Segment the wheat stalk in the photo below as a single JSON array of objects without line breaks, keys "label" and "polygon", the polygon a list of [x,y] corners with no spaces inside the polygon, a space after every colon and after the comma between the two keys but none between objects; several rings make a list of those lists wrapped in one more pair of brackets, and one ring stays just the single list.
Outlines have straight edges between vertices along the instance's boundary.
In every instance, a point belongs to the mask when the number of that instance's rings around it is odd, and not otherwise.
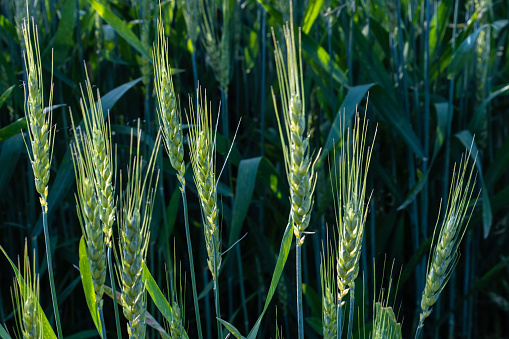
[{"label": "wheat stalk", "polygon": [[[38,339],[43,337],[42,313],[37,311],[37,306],[39,302],[40,289],[39,286],[39,278],[38,274],[35,274],[35,259],[33,262],[33,267],[32,269],[28,254],[28,247],[25,239],[24,257],[23,260],[23,271],[22,270],[18,259],[18,271],[23,272],[23,276],[19,278],[23,278],[24,282],[19,279],[15,279],[14,284],[14,294],[11,290],[14,305],[18,310],[15,315],[16,324],[21,334],[23,339]],[[33,269],[34,274],[31,273]]]},{"label": "wheat stalk", "polygon": [[[427,268],[425,288],[422,294],[420,319],[416,334],[416,338],[420,338],[425,319],[432,313],[432,307],[436,302],[442,291],[446,285],[459,259],[459,246],[466,230],[470,217],[464,222],[470,200],[476,183],[476,179],[473,175],[476,159],[469,172],[467,170],[468,160],[471,155],[471,150],[462,157],[457,173],[455,172],[456,166],[454,166],[452,179],[449,192],[449,200],[446,208],[446,212],[441,224],[436,244],[434,248],[432,243],[432,253],[428,261]],[[438,228],[439,219],[438,218],[433,237],[435,241],[435,234]],[[474,204],[478,201],[476,197]],[[464,177],[468,173],[468,178]]]},{"label": "wheat stalk", "polygon": [[127,329],[130,338],[141,339],[145,337],[146,297],[146,289],[142,279],[143,267],[145,263],[149,237],[149,228],[153,207],[153,201],[155,194],[153,187],[157,186],[158,174],[153,185],[153,175],[156,155],[158,151],[160,140],[160,134],[157,135],[153,150],[143,176],[143,159],[140,155],[141,131],[138,122],[136,153],[133,160],[132,153],[133,136],[131,136],[131,166],[128,170],[128,183],[124,198],[121,202],[119,224],[119,245],[120,251],[119,274],[122,285],[121,299],[123,307],[123,313],[128,322]]}]

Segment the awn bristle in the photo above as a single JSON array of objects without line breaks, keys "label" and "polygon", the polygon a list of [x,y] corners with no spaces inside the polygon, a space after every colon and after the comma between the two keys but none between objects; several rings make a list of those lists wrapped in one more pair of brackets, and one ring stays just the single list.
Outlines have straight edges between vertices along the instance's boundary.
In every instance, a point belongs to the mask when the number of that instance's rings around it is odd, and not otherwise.
[{"label": "awn bristle", "polygon": [[215,279],[215,272],[218,271],[221,265],[221,243],[218,222],[217,191],[217,185],[215,175],[215,136],[213,135],[211,111],[207,106],[207,97],[202,98],[198,89],[197,94],[197,106],[195,110],[191,100],[189,101],[190,111],[189,124],[191,125],[189,135],[190,155],[194,178],[197,187],[203,218],[205,239],[208,257],[208,266],[214,279]]},{"label": "awn bristle", "polygon": [[162,133],[167,152],[172,166],[177,172],[177,177],[180,183],[180,191],[184,192],[186,183],[184,178],[185,172],[184,152],[181,125],[182,120],[181,115],[180,106],[175,92],[171,75],[171,70],[168,59],[168,43],[164,36],[164,27],[162,22],[158,20],[158,37],[157,44],[154,48],[153,60],[155,77],[154,82],[157,99],[157,110],[159,123],[162,129]]},{"label": "awn bristle", "polygon": [[279,85],[282,98],[282,109],[285,133],[289,143],[285,142],[281,125],[274,92],[272,92],[284,155],[286,172],[290,188],[291,204],[291,214],[294,233],[301,246],[304,240],[302,234],[309,225],[313,203],[313,196],[317,178],[314,168],[315,163],[310,158],[309,133],[306,129],[305,103],[302,71],[301,36],[299,30],[299,49],[297,54],[293,29],[293,22],[283,27],[286,45],[287,54],[285,62],[281,48],[275,37],[274,31],[272,31],[275,47],[275,55]]},{"label": "awn bristle", "polygon": [[[25,241],[24,257],[23,262],[24,267],[22,271],[20,263],[18,261],[18,272],[23,272],[23,276],[15,278],[14,285],[13,302],[16,310],[17,308],[18,310],[15,315],[16,324],[22,335],[22,339],[38,339],[43,337],[42,310],[38,309],[40,288],[39,290],[39,278],[38,274],[32,274],[32,271],[35,272],[35,259],[31,270],[31,264],[28,255],[28,248],[26,240]],[[19,280],[23,279],[24,283]]]},{"label": "awn bristle", "polygon": [[[175,261],[175,252],[174,257],[173,278],[170,282],[169,291],[170,289],[171,315],[169,324],[170,332],[170,337],[173,339],[183,339],[188,338],[186,332],[184,328],[185,316],[184,302],[183,295],[185,295],[185,292],[182,287],[182,283],[181,278],[177,279],[177,273]],[[179,277],[181,277],[181,269],[179,269]],[[178,280],[179,285],[176,284]]]},{"label": "awn bristle", "polygon": [[116,206],[114,195],[115,195],[114,183],[115,179],[114,175],[115,169],[111,139],[111,128],[110,123],[105,122],[99,91],[97,91],[97,104],[95,101],[90,81],[86,72],[86,95],[81,87],[82,99],[80,102],[83,118],[83,123],[85,127],[85,135],[83,139],[90,140],[82,143],[86,148],[85,152],[87,155],[86,161],[92,164],[93,174],[87,178],[93,182],[100,206],[99,213],[106,244],[110,247],[112,246],[112,227],[115,220]]},{"label": "awn bristle", "polygon": [[[470,216],[465,224],[464,221],[476,182],[476,178],[472,178],[475,165],[475,161],[471,168],[466,181],[465,175],[467,171],[469,153],[462,157],[459,167],[459,173],[454,173],[455,167],[453,170],[453,175],[449,193],[449,199],[445,215],[440,228],[438,239],[428,262],[425,287],[422,295],[420,320],[418,328],[422,329],[425,319],[432,313],[432,308],[448,281],[459,259],[459,246],[468,225]],[[438,220],[435,228],[434,239],[438,224]]]},{"label": "awn bristle", "polygon": [[26,52],[24,56],[25,67],[27,75],[27,83],[24,87],[25,101],[25,114],[27,119],[31,148],[32,152],[28,151],[31,164],[33,169],[36,189],[40,196],[40,201],[43,211],[47,214],[48,208],[47,203],[49,178],[52,155],[50,148],[52,148],[54,134],[51,130],[52,112],[51,108],[53,91],[51,86],[49,101],[49,107],[46,111],[43,106],[43,87],[42,70],[38,36],[37,35],[37,28],[32,17],[32,29],[26,21],[23,22],[22,30],[25,44]]},{"label": "awn bristle", "polygon": [[[367,176],[373,147],[365,149],[368,122],[364,119],[361,126],[358,114],[354,119],[354,125],[351,137],[348,129],[347,134],[347,140],[342,142],[339,167],[337,166],[335,194],[333,188],[337,224],[339,236],[336,268],[337,272],[338,297],[340,301],[348,292],[349,288],[354,288],[359,269],[359,261],[363,239],[367,211],[366,207],[369,203],[369,199],[365,203],[366,184]],[[373,143],[376,136],[375,132]]]},{"label": "awn bristle", "polygon": [[[158,151],[161,136],[158,134],[150,159],[145,169],[146,175],[142,175],[143,160],[140,155],[141,131],[138,124],[136,154],[128,171],[128,184],[126,193],[120,207],[119,238],[120,257],[119,270],[122,286],[121,298],[124,315],[128,321],[128,333],[130,337],[141,339],[145,337],[146,331],[146,289],[142,279],[142,274],[145,263],[149,238],[149,228],[154,202],[155,191],[153,187],[157,187],[158,173],[153,186],[153,177],[156,155]],[[131,160],[132,158],[132,139],[131,141]]]}]

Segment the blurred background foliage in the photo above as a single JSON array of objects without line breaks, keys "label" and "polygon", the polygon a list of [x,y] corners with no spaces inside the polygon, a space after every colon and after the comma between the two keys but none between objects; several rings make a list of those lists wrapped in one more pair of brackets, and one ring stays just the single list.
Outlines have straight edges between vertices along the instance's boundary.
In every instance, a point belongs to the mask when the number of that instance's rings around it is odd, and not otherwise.
[{"label": "blurred background foliage", "polygon": [[[306,338],[321,336],[320,281],[319,277],[320,249],[335,221],[328,168],[343,130],[340,125],[344,113],[348,122],[357,109],[370,119],[370,135],[378,128],[367,190],[372,191],[358,286],[365,285],[364,310],[355,321],[372,319],[373,293],[387,284],[390,266],[394,265],[392,277],[400,282],[393,304],[405,338],[413,334],[418,318],[418,305],[425,281],[425,264],[440,204],[445,204],[454,163],[471,143],[477,156],[478,186],[482,191],[461,248],[461,260],[427,324],[425,334],[431,337],[501,338],[509,335],[506,321],[509,316],[509,231],[509,59],[507,55],[509,24],[509,2],[486,0],[358,0],[352,1],[294,0],[294,21],[301,26],[306,102],[314,149],[322,147],[315,207],[303,255]],[[140,117],[148,151],[157,132],[151,53],[159,12],[164,21],[176,89],[184,112],[198,83],[205,87],[215,115],[223,102],[218,131],[218,167],[222,165],[240,120],[237,136],[219,187],[223,251],[247,233],[241,242],[225,255],[221,277],[223,318],[247,333],[261,312],[286,224],[289,202],[281,148],[270,90],[278,92],[271,31],[281,40],[281,26],[290,16],[290,7],[286,0],[163,1],[139,0],[28,0],[28,8],[38,27],[47,97],[52,57],[54,65],[54,122],[56,130],[49,198],[50,226],[59,305],[65,335],[83,339],[97,335],[84,298],[78,269],[78,245],[81,234],[75,207],[75,186],[69,144],[72,140],[70,113],[80,122],[79,99],[85,68],[102,96],[104,110],[109,109],[114,141],[118,148],[118,170],[126,171],[130,132]],[[0,242],[12,259],[21,254],[25,237],[37,254],[36,269],[41,275],[41,305],[51,314],[40,210],[25,145],[19,131],[25,127],[22,82],[24,78],[20,24],[27,17],[24,0],[0,0]],[[161,171],[151,230],[147,264],[160,286],[166,286],[166,265],[172,265],[174,251],[185,272],[189,267],[177,181],[168,159],[161,149],[157,164]],[[204,333],[209,338],[216,332],[211,289],[197,197],[192,192],[189,206]],[[276,316],[286,338],[296,337],[294,270],[287,267],[259,336],[274,337]],[[13,275],[5,259],[0,262],[0,323],[14,324],[10,291]],[[189,285],[186,300],[186,324],[190,337],[196,337]],[[112,302],[105,302],[106,323],[113,324]],[[205,2],[209,28],[196,9]],[[152,304],[148,310],[161,320]],[[291,254],[287,266],[294,267],[294,258]],[[190,191],[197,193],[190,176]],[[362,300],[362,289],[357,288],[358,300]]]}]

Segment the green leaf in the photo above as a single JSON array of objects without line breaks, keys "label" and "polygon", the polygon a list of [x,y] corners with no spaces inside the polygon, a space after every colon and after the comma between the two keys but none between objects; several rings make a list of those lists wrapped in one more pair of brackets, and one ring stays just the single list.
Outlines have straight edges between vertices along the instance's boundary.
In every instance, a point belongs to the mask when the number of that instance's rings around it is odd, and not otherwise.
[{"label": "green leaf", "polygon": [[228,245],[231,246],[237,240],[245,218],[247,214],[252,198],[260,162],[265,158],[261,157],[242,160],[239,164],[237,178],[237,183],[232,213],[232,222],[229,241]]},{"label": "green leaf", "polygon": [[14,85],[10,87],[0,96],[0,107],[1,109],[3,105],[11,93],[14,88]]},{"label": "green leaf", "polygon": [[91,315],[97,330],[102,338],[102,332],[100,318],[93,285],[92,277],[90,269],[86,246],[85,239],[82,235],[79,245],[79,264],[80,274],[86,301]]},{"label": "green leaf", "polygon": [[44,55],[54,48],[55,52],[53,53],[55,66],[63,63],[68,56],[71,49],[74,45],[73,33],[74,31],[76,20],[75,21],[76,1],[74,0],[66,0],[63,5],[61,19],[58,26],[54,42],[53,44],[49,44],[42,54]]},{"label": "green leaf", "polygon": [[2,169],[0,172],[0,192],[5,192],[4,187],[10,182],[12,175],[15,171],[19,156],[25,151],[25,147],[22,136],[19,132],[16,136],[5,141],[2,145],[0,153],[0,164],[2,164]]},{"label": "green leaf", "polygon": [[6,141],[8,139],[15,135],[20,133],[20,131],[27,127],[26,117],[23,117],[1,129],[0,130],[0,142]]},{"label": "green leaf", "polygon": [[293,237],[292,225],[289,221],[281,242],[280,250],[270,286],[265,304],[263,310],[251,331],[249,333],[247,337],[249,339],[255,339],[259,330],[260,325],[264,315],[276,290],[279,281],[289,254]]},{"label": "green leaf", "polygon": [[12,339],[9,335],[4,327],[0,324],[0,338],[3,339]]},{"label": "green leaf", "polygon": [[472,56],[476,43],[478,37],[480,32],[488,27],[490,25],[486,24],[480,27],[465,39],[460,45],[453,55],[452,59],[449,65],[447,72],[447,76],[450,80],[457,75],[463,68]]},{"label": "green leaf", "polygon": [[[488,237],[492,224],[492,213],[490,201],[488,194],[488,190],[485,184],[482,168],[482,163],[479,158],[476,162],[476,166],[478,171],[478,175],[480,183],[482,190],[481,194],[482,198],[482,218],[483,222],[484,238]],[[471,153],[472,160],[475,160],[475,157],[478,156],[478,152],[477,147],[472,134],[467,130],[459,132],[455,135],[462,144],[469,150],[471,146]]]},{"label": "green leaf", "polygon": [[144,263],[143,272],[143,281],[147,290],[155,304],[158,309],[166,320],[170,323],[171,321],[171,315],[172,311],[171,307],[169,303],[159,288],[146,265]]},{"label": "green leaf", "polygon": [[377,302],[375,307],[376,311],[375,312],[376,314],[374,324],[375,328],[374,329],[373,338],[376,339],[390,338],[393,339],[402,339],[401,324],[397,322],[397,320],[392,307],[385,307],[379,302]]},{"label": "green leaf", "polygon": [[351,87],[341,105],[329,131],[321,157],[323,158],[327,155],[329,151],[333,149],[334,145],[339,142],[348,122],[354,115],[360,103],[366,95],[370,88],[376,84],[368,84]]},{"label": "green leaf", "polygon": [[304,17],[302,27],[302,32],[306,33],[307,35],[310,31],[319,14],[324,2],[323,0],[311,0],[308,4]]},{"label": "green leaf", "polygon": [[[36,309],[37,315],[42,321],[42,326],[43,338],[48,339],[57,339],[57,338],[51,326],[38,301],[36,303]],[[20,284],[24,286],[25,282],[23,277],[17,268],[8,256],[3,247],[0,244],[0,249],[3,253],[9,262],[14,271],[16,278]],[[22,294],[25,289],[24,288],[20,288]]]},{"label": "green leaf", "polygon": [[500,95],[505,93],[509,91],[509,84],[491,93],[486,99],[483,100],[483,101],[476,109],[468,126],[468,130],[470,130],[473,134],[480,130],[483,122],[486,118],[487,107],[491,101]]},{"label": "green leaf", "polygon": [[311,309],[311,313],[312,317],[316,317],[320,318],[322,314],[322,311],[321,300],[317,293],[312,287],[307,284],[303,284],[302,287],[302,291],[304,296],[307,303],[310,307]]},{"label": "green leaf", "polygon": [[0,27],[4,28],[6,32],[8,32],[11,36],[16,42],[17,43],[19,43],[19,38],[18,40],[17,32],[15,27],[5,16],[0,14]]},{"label": "green leaf", "polygon": [[238,339],[245,339],[245,337],[241,335],[241,334],[238,329],[237,330],[234,326],[227,322],[221,319],[218,319],[219,322],[224,325],[226,329]]},{"label": "green leaf", "polygon": [[133,47],[137,50],[146,58],[152,63],[152,59],[147,51],[140,41],[136,36],[128,27],[125,23],[121,20],[104,5],[99,2],[95,0],[88,0],[93,7],[97,12],[107,23],[111,25],[113,29]]}]

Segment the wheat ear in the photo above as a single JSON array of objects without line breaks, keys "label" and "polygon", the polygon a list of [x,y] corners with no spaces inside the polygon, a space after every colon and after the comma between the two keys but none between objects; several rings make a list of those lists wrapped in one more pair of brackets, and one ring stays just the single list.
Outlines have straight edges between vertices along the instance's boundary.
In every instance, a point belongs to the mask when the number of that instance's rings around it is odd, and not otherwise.
[{"label": "wheat ear", "polygon": [[[436,302],[447,283],[459,259],[459,246],[466,230],[470,217],[464,222],[470,200],[471,200],[477,177],[473,175],[476,160],[468,172],[467,169],[471,151],[462,156],[457,174],[455,171],[456,166],[454,166],[448,201],[445,215],[442,221],[436,243],[428,260],[425,286],[421,300],[421,310],[420,319],[416,334],[416,338],[420,338],[425,319],[432,313],[432,307]],[[438,219],[433,236],[435,240],[435,234],[438,228]],[[476,197],[474,204],[478,201]]]},{"label": "wheat ear", "polygon": [[[174,251],[173,270],[172,279],[170,279],[169,284],[167,288],[170,292],[170,296],[171,312],[169,324],[170,334],[171,339],[183,339],[188,338],[187,334],[184,328],[185,318],[185,308],[184,299],[185,291],[182,286],[182,282],[181,278],[182,276],[181,267],[179,266],[178,278],[177,279],[176,259],[175,261],[176,256]],[[185,281],[184,284],[185,287]]]},{"label": "wheat ear", "polygon": [[146,333],[146,289],[142,279],[143,266],[145,265],[146,256],[149,239],[149,228],[154,202],[155,192],[153,188],[157,186],[158,174],[156,176],[155,183],[153,183],[153,176],[156,157],[160,141],[160,134],[158,133],[152,153],[145,170],[145,175],[143,175],[143,160],[140,156],[141,130],[138,123],[136,153],[133,159],[132,152],[133,135],[131,138],[131,165],[128,171],[128,182],[124,198],[121,202],[119,224],[119,243],[120,253],[119,274],[122,285],[121,299],[123,307],[123,313],[128,322],[127,329],[130,338],[143,339]]},{"label": "wheat ear", "polygon": [[[35,259],[33,262],[33,267],[32,269],[28,254],[28,247],[25,239],[24,257],[23,262],[23,272],[18,258],[18,271],[23,273],[22,279],[24,280],[24,283],[17,279],[15,279],[14,284],[13,303],[18,310],[15,315],[15,321],[23,339],[38,339],[43,337],[42,312],[37,312],[37,305],[39,302],[40,289],[39,288],[39,278],[38,274],[35,274]],[[33,269],[34,274],[31,273]]]},{"label": "wheat ear", "polygon": [[[350,130],[347,131],[347,138],[341,144],[340,163],[336,168],[336,186],[333,190],[338,231],[338,248],[336,269],[337,273],[338,297],[338,318],[342,317],[343,298],[350,292],[350,309],[348,333],[348,338],[351,338],[353,329],[353,318],[355,299],[355,283],[359,270],[359,261],[363,239],[365,222],[367,213],[366,207],[369,203],[369,199],[365,203],[367,174],[369,168],[373,145],[366,150],[366,141],[368,122],[364,118],[362,123],[358,114],[354,119],[354,125],[350,137]],[[339,334],[341,334],[340,322],[338,322]],[[376,130],[374,131],[373,144],[376,137]]]},{"label": "wheat ear", "polygon": [[[221,243],[218,219],[217,190],[217,184],[215,174],[215,135],[212,128],[211,108],[208,108],[206,92],[204,98],[200,96],[200,91],[198,88],[196,100],[197,105],[195,109],[190,98],[189,102],[190,108],[189,124],[191,125],[189,135],[190,155],[194,178],[198,193],[201,209],[204,228],[204,233],[207,252],[208,257],[207,262],[214,281],[214,286],[216,313],[216,317],[220,319],[220,306],[219,295],[218,276],[221,265]],[[218,320],[218,336],[222,338],[222,330],[220,322]]]}]

